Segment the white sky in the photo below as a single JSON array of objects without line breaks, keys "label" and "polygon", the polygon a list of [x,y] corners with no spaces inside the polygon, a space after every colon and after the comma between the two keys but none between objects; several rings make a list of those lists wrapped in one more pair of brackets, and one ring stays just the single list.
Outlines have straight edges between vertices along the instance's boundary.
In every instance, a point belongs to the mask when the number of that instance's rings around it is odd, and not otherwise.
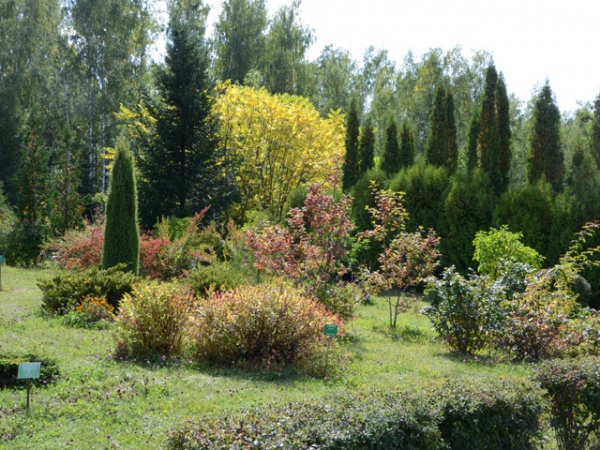
[{"label": "white sky", "polygon": [[[460,44],[464,56],[470,58],[472,50],[485,50],[493,55],[497,70],[504,73],[508,90],[524,101],[530,100],[535,85],[541,85],[548,79],[562,112],[577,109],[577,101],[592,102],[600,92],[600,0],[335,0],[302,0],[301,15],[304,25],[314,29],[317,41],[311,48],[308,57],[311,61],[317,57],[324,46],[330,44],[350,51],[354,59],[361,61],[365,50],[371,45],[378,49],[387,49],[391,60],[400,64],[410,49],[419,58],[431,48],[439,47],[446,51]],[[282,5],[291,4],[291,0],[265,0],[271,16]],[[220,10],[221,0],[206,0],[211,7],[211,20]]]}]

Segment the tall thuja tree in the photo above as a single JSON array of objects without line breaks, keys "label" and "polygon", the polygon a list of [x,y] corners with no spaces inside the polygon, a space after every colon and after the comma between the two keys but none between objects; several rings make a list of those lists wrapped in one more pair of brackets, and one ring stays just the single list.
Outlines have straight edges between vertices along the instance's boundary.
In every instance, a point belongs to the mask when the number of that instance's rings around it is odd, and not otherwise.
[{"label": "tall thuja tree", "polygon": [[108,197],[106,208],[106,219],[102,265],[105,270],[120,264],[125,264],[124,270],[137,274],[140,245],[139,240],[139,231],[137,209],[137,194],[133,156],[128,144],[123,138],[118,138],[110,179]]},{"label": "tall thuja tree", "polygon": [[481,114],[480,110],[476,110],[473,114],[469,129],[469,136],[467,148],[467,169],[470,171],[475,169],[479,165],[478,144],[479,138],[481,131]]},{"label": "tall thuja tree", "polygon": [[457,133],[454,115],[454,102],[452,93],[441,84],[437,89],[430,121],[430,134],[427,142],[426,155],[427,162],[437,167],[446,166],[451,173],[456,169],[458,152],[457,143]]},{"label": "tall thuja tree", "polygon": [[496,94],[496,108],[498,128],[498,149],[499,153],[498,162],[498,173],[499,184],[496,193],[505,192],[508,188],[510,177],[510,171],[512,155],[511,146],[510,108],[510,104],[503,75],[501,72],[498,79]]},{"label": "tall thuja tree", "polygon": [[402,162],[400,156],[400,148],[398,140],[398,134],[396,122],[392,119],[386,130],[384,152],[381,161],[381,168],[388,176],[392,176],[402,169]]},{"label": "tall thuja tree", "polygon": [[252,70],[260,69],[260,64],[265,52],[267,20],[267,12],[264,0],[227,0],[223,2],[223,8],[215,27],[216,72],[221,81],[229,79],[241,84],[248,73]]},{"label": "tall thuja tree", "polygon": [[407,168],[413,165],[414,161],[415,153],[415,140],[410,124],[405,121],[402,124],[400,135],[400,152],[401,168]]},{"label": "tall thuja tree", "polygon": [[429,135],[428,137],[426,151],[426,159],[428,163],[437,167],[445,165],[445,88],[441,85],[437,87],[433,108],[430,119]]},{"label": "tall thuja tree", "polygon": [[444,136],[445,140],[444,142],[446,158],[445,164],[450,173],[454,173],[457,167],[458,161],[458,154],[457,131],[456,121],[454,112],[455,108],[454,97],[451,90],[447,89],[444,101],[445,116],[444,131],[445,129]]},{"label": "tall thuja tree", "polygon": [[553,94],[548,82],[546,83],[537,96],[534,104],[533,119],[533,132],[531,138],[531,151],[528,169],[528,182],[533,183],[543,177],[550,183],[555,193],[562,191],[565,168],[560,139],[560,113]]},{"label": "tall thuja tree", "polygon": [[592,155],[593,155],[597,165],[600,169],[600,95],[599,93],[594,102],[594,112],[592,124],[592,144],[591,142]]},{"label": "tall thuja tree", "polygon": [[511,151],[510,147],[511,137],[509,110],[509,102],[505,83],[502,75],[499,76],[493,63],[487,69],[481,108],[481,121],[479,137],[479,143],[481,167],[489,176],[496,195],[500,195],[508,189],[509,177],[511,157]]},{"label": "tall thuja tree", "polygon": [[362,128],[360,139],[360,153],[359,151],[360,160],[359,167],[361,176],[374,167],[375,139],[375,132],[370,118],[368,118]]},{"label": "tall thuja tree", "polygon": [[359,143],[360,123],[358,107],[356,100],[352,99],[346,119],[345,156],[343,166],[342,189],[347,192],[356,182],[360,176]]},{"label": "tall thuja tree", "polygon": [[217,124],[211,113],[214,100],[211,94],[213,84],[208,75],[208,70],[210,63],[208,46],[204,36],[207,10],[196,2],[194,6],[179,1],[170,8],[170,18],[165,65],[157,75],[158,99],[151,107],[153,115],[156,119],[156,138],[148,144],[140,156],[139,165],[141,174],[140,193],[141,218],[144,226],[152,226],[159,217],[173,215],[180,217],[189,216],[210,205],[212,215],[226,210],[231,200],[230,170],[218,145]]}]

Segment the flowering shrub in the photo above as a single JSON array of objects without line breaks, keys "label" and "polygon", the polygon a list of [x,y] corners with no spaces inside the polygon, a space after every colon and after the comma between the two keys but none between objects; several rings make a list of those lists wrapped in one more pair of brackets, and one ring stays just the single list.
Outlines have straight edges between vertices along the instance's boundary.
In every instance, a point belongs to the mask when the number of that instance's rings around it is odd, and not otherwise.
[{"label": "flowering shrub", "polygon": [[341,324],[341,319],[331,313],[318,301],[304,297],[300,290],[281,281],[276,284],[272,283],[256,286],[244,286],[227,292],[215,293],[203,301],[198,308],[194,333],[197,359],[226,364],[241,362],[263,365],[285,365],[298,362],[302,357],[308,357],[316,351],[316,347],[326,341],[323,332],[324,325],[330,323]]},{"label": "flowering shrub", "polygon": [[123,299],[119,313],[116,319],[118,325],[117,330],[117,346],[116,355],[123,357],[175,356],[182,353],[188,324],[194,301],[193,293],[190,289],[179,283],[160,283],[154,282],[136,285],[131,294],[127,294]]}]

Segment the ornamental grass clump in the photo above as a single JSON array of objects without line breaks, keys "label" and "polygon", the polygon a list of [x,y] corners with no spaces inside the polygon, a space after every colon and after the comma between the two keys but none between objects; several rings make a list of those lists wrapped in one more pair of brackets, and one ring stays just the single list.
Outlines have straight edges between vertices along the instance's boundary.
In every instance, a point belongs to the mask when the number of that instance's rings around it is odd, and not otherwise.
[{"label": "ornamental grass clump", "polygon": [[255,286],[242,286],[230,291],[213,293],[199,304],[195,322],[194,333],[195,351],[197,359],[225,365],[246,364],[270,367],[277,367],[291,365],[314,355],[326,346],[323,331],[325,324],[341,324],[341,319],[329,311],[317,300],[305,297],[300,290],[280,280],[276,282]]}]

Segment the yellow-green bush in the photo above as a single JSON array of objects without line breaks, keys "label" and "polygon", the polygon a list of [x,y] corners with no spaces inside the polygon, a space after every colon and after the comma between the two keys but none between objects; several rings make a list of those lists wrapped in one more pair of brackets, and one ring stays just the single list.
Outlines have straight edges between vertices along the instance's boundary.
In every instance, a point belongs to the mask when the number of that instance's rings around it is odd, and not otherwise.
[{"label": "yellow-green bush", "polygon": [[193,292],[187,287],[178,283],[162,283],[152,282],[147,284],[139,284],[135,286],[131,294],[126,294],[121,303],[120,312],[116,319],[118,324],[117,331],[117,356],[128,357],[172,356],[179,355],[184,349],[186,333],[194,301]]}]

